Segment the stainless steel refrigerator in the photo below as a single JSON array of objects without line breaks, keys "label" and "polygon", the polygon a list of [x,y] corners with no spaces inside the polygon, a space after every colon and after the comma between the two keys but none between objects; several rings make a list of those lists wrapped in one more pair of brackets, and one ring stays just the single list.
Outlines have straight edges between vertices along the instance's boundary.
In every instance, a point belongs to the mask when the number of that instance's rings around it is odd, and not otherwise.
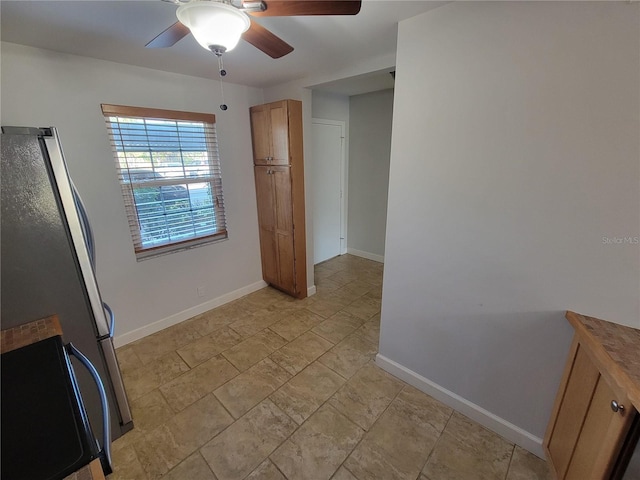
[{"label": "stainless steel refrigerator", "polygon": [[[112,440],[134,427],[113,344],[115,317],[101,297],[95,275],[95,248],[92,233],[83,204],[68,174],[60,142],[55,128],[2,127],[0,184],[1,192],[1,315],[0,324],[3,330],[54,314],[58,315],[63,331],[63,340],[75,344],[96,367],[105,387],[110,409]],[[78,365],[75,369],[89,419],[97,437],[102,438],[103,431],[100,395],[89,373]]]}]

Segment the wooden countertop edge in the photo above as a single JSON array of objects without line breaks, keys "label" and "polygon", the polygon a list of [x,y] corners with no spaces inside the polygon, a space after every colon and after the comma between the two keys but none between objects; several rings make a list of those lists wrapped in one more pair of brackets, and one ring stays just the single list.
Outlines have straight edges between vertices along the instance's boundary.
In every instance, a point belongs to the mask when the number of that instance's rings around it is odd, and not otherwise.
[{"label": "wooden countertop edge", "polygon": [[52,315],[31,322],[0,331],[0,355],[54,336],[62,336],[63,332],[57,315]]},{"label": "wooden countertop edge", "polygon": [[[571,311],[567,311],[565,316],[569,322],[574,328],[576,333],[580,338],[582,342],[588,346],[596,360],[599,364],[601,373],[605,376],[614,384],[624,391],[636,410],[640,412],[640,384],[634,381],[614,359],[609,354],[599,340],[595,338],[583,322],[587,318],[596,318],[587,316]],[[595,319],[601,322],[606,322],[605,320]]]}]

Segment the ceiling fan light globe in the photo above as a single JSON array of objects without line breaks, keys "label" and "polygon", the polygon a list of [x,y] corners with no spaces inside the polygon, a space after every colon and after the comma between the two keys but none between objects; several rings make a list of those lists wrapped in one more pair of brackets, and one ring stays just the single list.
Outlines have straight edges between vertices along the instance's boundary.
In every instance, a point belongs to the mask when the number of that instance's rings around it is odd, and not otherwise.
[{"label": "ceiling fan light globe", "polygon": [[213,46],[223,46],[226,52],[232,50],[238,43],[242,34],[250,27],[250,21],[247,15],[233,6],[215,1],[196,0],[179,6],[176,13],[179,21],[190,29],[198,43],[208,51]]}]

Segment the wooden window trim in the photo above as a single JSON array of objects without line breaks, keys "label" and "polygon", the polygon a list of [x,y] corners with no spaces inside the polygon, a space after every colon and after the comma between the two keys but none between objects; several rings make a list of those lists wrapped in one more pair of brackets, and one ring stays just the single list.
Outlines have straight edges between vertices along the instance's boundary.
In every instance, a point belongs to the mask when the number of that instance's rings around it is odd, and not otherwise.
[{"label": "wooden window trim", "polygon": [[214,114],[191,112],[168,110],[143,107],[136,107],[119,105],[105,104],[101,104],[103,115],[127,117],[140,117],[175,120],[190,121],[195,121],[216,124],[216,118]]}]

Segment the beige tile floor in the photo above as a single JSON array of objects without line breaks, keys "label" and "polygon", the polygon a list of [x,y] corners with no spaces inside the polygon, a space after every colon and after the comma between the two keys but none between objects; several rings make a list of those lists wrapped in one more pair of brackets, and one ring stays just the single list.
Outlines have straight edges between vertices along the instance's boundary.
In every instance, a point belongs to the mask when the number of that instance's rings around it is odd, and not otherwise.
[{"label": "beige tile floor", "polygon": [[345,254],[315,267],[318,293],[304,300],[295,300],[269,287],[119,349],[118,354],[134,417],[135,429],[113,443],[114,474],[109,479],[150,480],[161,478],[177,480],[227,480],[256,479],[277,480],[334,479],[338,480],[543,479],[550,478],[545,462],[378,368],[373,361],[379,340],[382,273],[382,264]]}]

